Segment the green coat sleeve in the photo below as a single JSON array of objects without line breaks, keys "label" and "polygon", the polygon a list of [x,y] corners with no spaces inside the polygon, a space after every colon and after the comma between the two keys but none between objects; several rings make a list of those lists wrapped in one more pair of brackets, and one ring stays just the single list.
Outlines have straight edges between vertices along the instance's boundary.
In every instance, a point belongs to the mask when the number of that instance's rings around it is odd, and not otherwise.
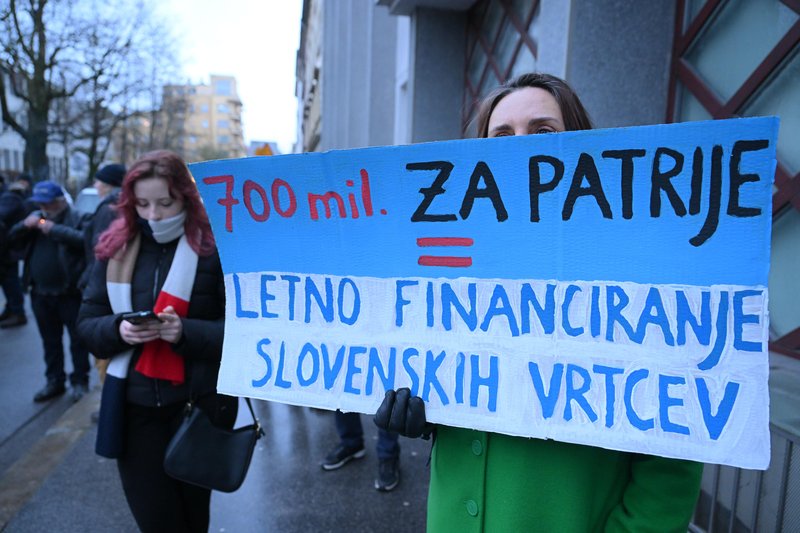
[{"label": "green coat sleeve", "polygon": [[671,532],[686,533],[699,493],[703,464],[695,462],[647,455],[637,454],[631,463],[631,476],[620,503],[613,509],[606,523],[605,531],[609,533],[626,532],[635,532],[639,533],[654,532],[664,533]]}]

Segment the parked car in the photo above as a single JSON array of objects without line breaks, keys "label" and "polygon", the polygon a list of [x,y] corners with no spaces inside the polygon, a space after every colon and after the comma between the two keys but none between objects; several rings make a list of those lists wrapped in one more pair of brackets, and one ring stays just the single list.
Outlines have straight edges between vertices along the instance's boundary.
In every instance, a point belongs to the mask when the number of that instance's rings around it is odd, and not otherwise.
[{"label": "parked car", "polygon": [[80,191],[73,205],[73,208],[83,213],[93,214],[101,201],[101,199],[97,191],[94,187],[86,187]]}]

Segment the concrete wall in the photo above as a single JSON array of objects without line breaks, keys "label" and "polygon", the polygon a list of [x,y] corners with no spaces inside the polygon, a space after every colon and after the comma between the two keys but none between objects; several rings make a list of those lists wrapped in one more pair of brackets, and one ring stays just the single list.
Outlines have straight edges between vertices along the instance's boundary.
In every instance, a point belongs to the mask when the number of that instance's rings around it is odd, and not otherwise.
[{"label": "concrete wall", "polygon": [[388,8],[357,0],[324,2],[323,40],[321,77],[322,91],[322,132],[319,149],[324,150],[391,144],[394,130],[394,94],[396,19],[389,16]]},{"label": "concrete wall", "polygon": [[532,36],[537,45],[536,70],[563,78],[566,76],[568,34],[569,28],[571,3],[563,0],[540,0],[539,11],[533,21],[531,30]]},{"label": "concrete wall", "polygon": [[461,138],[461,111],[463,103],[466,26],[466,13],[425,8],[417,8],[411,19],[411,32],[412,46],[409,70],[409,82],[411,86],[410,141],[414,143]]},{"label": "concrete wall", "polygon": [[615,127],[665,122],[671,51],[674,27],[675,7],[674,2],[638,2],[634,5],[628,0],[572,0],[570,19],[566,78],[579,95],[590,113],[597,127]]}]

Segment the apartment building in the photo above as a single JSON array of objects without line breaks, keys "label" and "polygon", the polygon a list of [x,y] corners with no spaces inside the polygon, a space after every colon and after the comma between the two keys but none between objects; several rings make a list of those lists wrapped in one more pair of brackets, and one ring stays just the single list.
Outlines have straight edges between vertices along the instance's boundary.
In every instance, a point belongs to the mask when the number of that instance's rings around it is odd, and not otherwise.
[{"label": "apartment building", "polygon": [[162,109],[172,109],[171,120],[180,122],[180,126],[173,126],[172,130],[179,138],[176,148],[188,162],[225,158],[243,157],[246,153],[241,116],[242,103],[238,95],[236,80],[233,76],[211,75],[209,84],[168,85],[164,87],[163,102]]}]

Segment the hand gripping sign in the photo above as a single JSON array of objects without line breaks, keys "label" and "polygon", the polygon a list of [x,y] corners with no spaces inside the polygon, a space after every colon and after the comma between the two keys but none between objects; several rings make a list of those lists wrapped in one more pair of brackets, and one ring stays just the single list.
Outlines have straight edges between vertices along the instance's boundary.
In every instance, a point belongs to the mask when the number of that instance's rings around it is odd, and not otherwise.
[{"label": "hand gripping sign", "polygon": [[778,119],[752,118],[492,139],[479,139],[199,163],[191,165],[211,220],[225,272],[227,304],[224,349],[218,387],[220,392],[329,409],[374,413],[387,389],[407,387],[424,399],[430,422],[757,469],[768,466],[768,288],[772,185]]}]

